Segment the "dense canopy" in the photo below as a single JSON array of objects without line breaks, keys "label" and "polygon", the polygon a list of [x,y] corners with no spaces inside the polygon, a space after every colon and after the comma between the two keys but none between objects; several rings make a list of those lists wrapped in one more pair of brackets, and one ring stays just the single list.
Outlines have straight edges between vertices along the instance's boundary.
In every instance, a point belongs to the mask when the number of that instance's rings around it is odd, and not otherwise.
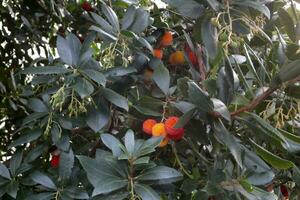
[{"label": "dense canopy", "polygon": [[3,0],[0,5],[0,101],[0,198],[24,200],[67,200],[78,199],[101,200],[168,200],[237,200],[244,199],[255,200],[300,199],[300,123],[299,119],[300,103],[300,13],[298,9],[299,0],[166,0],[162,2],[147,0],[50,0]]}]

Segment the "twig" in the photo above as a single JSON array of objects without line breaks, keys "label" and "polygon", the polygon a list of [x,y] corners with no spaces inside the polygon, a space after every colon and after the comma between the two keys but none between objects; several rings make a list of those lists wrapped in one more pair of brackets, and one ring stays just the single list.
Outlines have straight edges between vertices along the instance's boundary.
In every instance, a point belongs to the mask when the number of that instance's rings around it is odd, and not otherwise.
[{"label": "twig", "polygon": [[179,157],[177,153],[177,150],[175,146],[175,143],[172,143],[172,149],[175,156],[175,158],[180,168],[184,173],[185,174],[191,179],[194,179],[193,175],[189,174],[189,171],[188,173],[182,164]]},{"label": "twig", "polygon": [[[250,111],[256,108],[256,106],[262,102],[268,97],[275,91],[280,88],[280,85],[276,86],[271,87],[264,92],[259,96],[253,100],[252,101],[251,103],[246,106],[243,107],[229,114],[233,117],[238,115],[242,113]],[[300,81],[300,76],[299,76],[294,79],[287,82],[287,84],[292,84],[297,82]],[[214,117],[219,118],[221,117],[220,113],[213,111],[214,112],[210,112],[210,115]]]}]

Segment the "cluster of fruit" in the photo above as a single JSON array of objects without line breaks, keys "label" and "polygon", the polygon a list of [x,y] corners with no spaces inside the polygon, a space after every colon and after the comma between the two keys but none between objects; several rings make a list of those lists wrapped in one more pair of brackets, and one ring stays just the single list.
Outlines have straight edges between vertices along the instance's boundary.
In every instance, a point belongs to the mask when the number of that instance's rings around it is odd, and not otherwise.
[{"label": "cluster of fruit", "polygon": [[167,145],[169,140],[177,141],[181,139],[182,139],[183,136],[185,131],[184,128],[175,128],[175,127],[179,120],[179,118],[175,116],[171,116],[164,121],[166,122],[159,122],[159,124],[156,120],[152,119],[148,119],[143,122],[143,130],[145,133],[154,137],[162,137],[164,138],[162,142],[161,142],[159,146],[162,147],[166,146]]},{"label": "cluster of fruit", "polygon": [[[162,59],[163,57],[163,48],[164,48],[171,45],[173,41],[173,36],[171,32],[169,31],[165,31],[163,35],[160,37],[158,47],[153,50],[153,56],[159,59]],[[176,51],[170,55],[169,58],[169,63],[172,65],[180,65],[184,64],[185,59],[184,58],[184,52],[182,51]]]}]

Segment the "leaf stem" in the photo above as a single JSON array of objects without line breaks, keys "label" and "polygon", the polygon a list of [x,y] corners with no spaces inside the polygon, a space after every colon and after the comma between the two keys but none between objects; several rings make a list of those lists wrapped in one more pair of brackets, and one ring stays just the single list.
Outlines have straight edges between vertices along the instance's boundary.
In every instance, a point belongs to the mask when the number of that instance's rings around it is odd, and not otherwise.
[{"label": "leaf stem", "polygon": [[172,149],[175,156],[175,158],[180,168],[190,179],[194,179],[193,175],[189,174],[182,164],[178,155],[176,147],[174,142],[172,142]]}]

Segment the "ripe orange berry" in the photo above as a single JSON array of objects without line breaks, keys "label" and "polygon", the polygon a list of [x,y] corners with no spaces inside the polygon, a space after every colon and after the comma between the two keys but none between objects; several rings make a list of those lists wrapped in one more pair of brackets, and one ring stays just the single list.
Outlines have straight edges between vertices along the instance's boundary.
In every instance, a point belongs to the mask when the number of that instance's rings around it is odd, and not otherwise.
[{"label": "ripe orange berry", "polygon": [[172,65],[180,65],[184,64],[185,59],[184,56],[184,52],[182,51],[177,51],[173,53],[169,56],[169,63]]},{"label": "ripe orange berry", "polygon": [[152,128],[152,135],[155,137],[163,136],[164,138],[167,134],[165,128],[165,124],[163,123],[159,123],[155,124]]},{"label": "ripe orange berry", "polygon": [[168,138],[164,138],[159,145],[159,147],[163,147],[167,145],[169,140]]},{"label": "ripe orange berry", "polygon": [[143,124],[143,131],[148,134],[151,135],[152,135],[152,129],[155,124],[157,124],[156,120],[152,119],[148,119],[144,121]]},{"label": "ripe orange berry", "polygon": [[179,120],[179,118],[174,116],[170,117],[165,121],[165,127],[168,137],[169,138],[175,141],[179,140],[183,137],[184,133],[184,128],[174,128],[174,127],[177,123]]},{"label": "ripe orange berry", "polygon": [[163,48],[164,47],[171,45],[173,41],[173,37],[171,32],[168,31],[167,30],[161,38],[160,40],[160,44]]},{"label": "ripe orange berry", "polygon": [[162,59],[163,55],[163,51],[160,49],[153,49],[153,53],[154,57],[159,58],[157,59]]}]

